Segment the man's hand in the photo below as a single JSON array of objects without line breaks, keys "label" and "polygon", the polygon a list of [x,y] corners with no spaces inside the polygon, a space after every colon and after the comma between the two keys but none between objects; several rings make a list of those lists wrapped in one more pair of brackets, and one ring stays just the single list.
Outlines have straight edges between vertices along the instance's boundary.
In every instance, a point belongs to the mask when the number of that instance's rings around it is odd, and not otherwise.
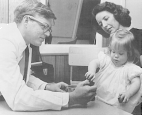
[{"label": "man's hand", "polygon": [[65,90],[68,85],[69,84],[67,84],[63,82],[58,82],[60,83],[55,83],[47,84],[45,88],[45,90],[48,90],[56,92],[65,92]]},{"label": "man's hand", "polygon": [[74,91],[69,93],[69,106],[71,106],[75,104],[78,104],[85,105],[95,97],[96,93],[96,89],[97,89],[95,85],[93,86],[89,86],[90,82],[87,80],[84,81],[78,84]]}]

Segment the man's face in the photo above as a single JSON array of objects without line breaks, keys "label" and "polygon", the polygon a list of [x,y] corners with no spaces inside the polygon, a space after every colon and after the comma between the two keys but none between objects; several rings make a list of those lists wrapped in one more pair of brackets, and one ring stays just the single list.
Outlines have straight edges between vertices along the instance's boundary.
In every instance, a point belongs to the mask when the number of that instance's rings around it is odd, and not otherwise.
[{"label": "man's face", "polygon": [[113,14],[107,11],[103,11],[99,12],[96,16],[96,18],[97,22],[100,26],[106,33],[111,34],[115,32],[116,32],[116,29],[117,31],[120,27],[120,26],[119,22],[115,19]]},{"label": "man's face", "polygon": [[26,42],[27,44],[31,44],[36,46],[40,46],[45,39],[47,35],[48,36],[50,35],[51,27],[53,19],[48,19],[48,20],[40,16],[36,15],[35,17],[30,16],[26,16],[28,17],[28,22],[26,32],[26,36],[25,34],[26,38]]}]

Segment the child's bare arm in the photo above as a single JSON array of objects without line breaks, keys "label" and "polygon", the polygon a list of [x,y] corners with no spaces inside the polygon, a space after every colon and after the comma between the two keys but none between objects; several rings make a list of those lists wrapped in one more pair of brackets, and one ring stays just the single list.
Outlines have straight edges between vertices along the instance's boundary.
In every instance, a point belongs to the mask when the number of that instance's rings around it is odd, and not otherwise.
[{"label": "child's bare arm", "polygon": [[88,72],[85,74],[86,78],[92,81],[93,81],[93,80],[95,76],[96,70],[99,66],[99,62],[98,59],[94,59],[96,60],[92,60],[89,64],[88,68]]},{"label": "child's bare arm", "polygon": [[140,78],[138,77],[136,77],[132,79],[130,87],[128,91],[126,92],[131,95],[130,96],[130,97],[137,93],[137,92],[140,88],[141,84]]},{"label": "child's bare arm", "polygon": [[89,63],[88,70],[89,71],[96,73],[96,70],[99,66],[99,61],[100,60],[97,59],[93,60]]},{"label": "child's bare arm", "polygon": [[125,92],[121,94],[120,93],[119,99],[123,102],[125,103],[126,101],[127,103],[130,98],[131,97],[135,94],[136,94],[138,90],[139,90],[141,85],[140,78],[138,77],[134,78],[133,78],[131,82],[131,84],[128,90]]},{"label": "child's bare arm", "polygon": [[140,55],[140,62],[142,68],[142,55]]}]

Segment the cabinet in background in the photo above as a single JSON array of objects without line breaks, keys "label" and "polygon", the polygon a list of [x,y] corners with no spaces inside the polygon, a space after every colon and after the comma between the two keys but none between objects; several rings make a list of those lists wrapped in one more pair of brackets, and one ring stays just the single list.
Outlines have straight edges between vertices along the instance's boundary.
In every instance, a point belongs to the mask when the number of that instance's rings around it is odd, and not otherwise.
[{"label": "cabinet in background", "polygon": [[[59,82],[63,81],[64,82],[68,84],[70,83],[70,67],[68,63],[68,54],[42,54],[42,58],[44,62],[51,64],[54,66],[54,80],[56,83]],[[84,74],[87,72],[87,67],[73,67],[73,80],[80,81],[84,80],[85,78]]]}]

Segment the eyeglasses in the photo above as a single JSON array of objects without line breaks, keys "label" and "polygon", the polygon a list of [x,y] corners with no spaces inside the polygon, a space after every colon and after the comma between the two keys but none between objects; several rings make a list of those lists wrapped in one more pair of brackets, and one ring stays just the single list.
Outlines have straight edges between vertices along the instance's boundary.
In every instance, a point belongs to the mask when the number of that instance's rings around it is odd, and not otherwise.
[{"label": "eyeglasses", "polygon": [[28,16],[31,20],[36,21],[41,27],[44,33],[46,33],[48,30],[48,32],[52,32],[52,31],[51,27],[47,24],[46,25],[41,22],[32,16]]}]

